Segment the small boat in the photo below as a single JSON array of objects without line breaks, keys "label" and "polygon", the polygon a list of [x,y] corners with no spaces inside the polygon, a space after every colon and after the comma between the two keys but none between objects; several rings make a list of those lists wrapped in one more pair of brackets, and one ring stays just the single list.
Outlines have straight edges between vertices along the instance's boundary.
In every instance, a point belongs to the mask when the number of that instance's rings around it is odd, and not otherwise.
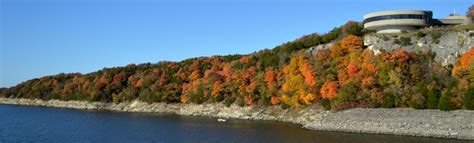
[{"label": "small boat", "polygon": [[218,118],[217,121],[220,122],[225,122],[229,119],[223,118]]}]

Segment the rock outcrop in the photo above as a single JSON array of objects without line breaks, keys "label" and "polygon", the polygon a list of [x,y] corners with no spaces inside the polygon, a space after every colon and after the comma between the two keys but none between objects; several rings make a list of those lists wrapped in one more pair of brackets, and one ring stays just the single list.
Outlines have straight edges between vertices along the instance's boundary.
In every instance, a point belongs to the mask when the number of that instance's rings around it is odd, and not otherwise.
[{"label": "rock outcrop", "polygon": [[[407,33],[390,34],[376,33],[371,33],[364,35],[364,45],[368,48],[374,51],[375,54],[377,54],[384,50],[389,51],[396,49],[403,48],[408,51],[430,51],[435,53],[435,62],[441,63],[443,65],[447,65],[454,64],[456,59],[462,54],[469,50],[472,47],[474,47],[474,30],[467,28],[451,27],[446,29],[441,28],[429,29],[429,28]],[[332,43],[315,46],[310,48],[305,51],[311,54],[315,54],[318,50],[331,48],[333,44]]]},{"label": "rock outcrop", "polygon": [[435,61],[444,65],[454,64],[455,60],[462,54],[469,50],[472,47],[474,47],[474,39],[473,35],[474,31],[426,31],[413,32],[409,33],[391,34],[379,34],[375,33],[364,35],[364,43],[368,48],[373,50],[375,53],[379,53],[382,49],[388,51],[400,48],[403,48],[408,51],[430,51],[435,53]]}]

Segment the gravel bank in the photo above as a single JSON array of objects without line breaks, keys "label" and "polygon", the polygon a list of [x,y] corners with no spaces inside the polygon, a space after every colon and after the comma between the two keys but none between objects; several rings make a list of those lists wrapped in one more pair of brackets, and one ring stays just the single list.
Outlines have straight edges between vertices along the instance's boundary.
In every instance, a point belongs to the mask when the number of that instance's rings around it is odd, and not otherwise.
[{"label": "gravel bank", "polygon": [[263,108],[255,107],[241,107],[233,105],[230,107],[226,107],[222,104],[175,104],[157,103],[149,104],[142,102],[136,101],[129,103],[121,103],[117,104],[109,103],[78,101],[67,101],[51,100],[45,101],[41,100],[0,98],[0,104],[7,104],[39,106],[69,108],[91,110],[105,110],[125,112],[141,112],[164,113],[169,113],[181,115],[224,117],[251,120],[268,120],[294,123],[302,125],[305,129],[328,131],[338,131],[364,133],[387,134],[433,137],[452,138],[474,140],[474,111],[467,111],[463,110],[447,112],[436,110],[394,109],[354,109],[337,112],[329,112],[316,108],[308,108],[302,109],[284,110],[277,107],[267,107]]}]

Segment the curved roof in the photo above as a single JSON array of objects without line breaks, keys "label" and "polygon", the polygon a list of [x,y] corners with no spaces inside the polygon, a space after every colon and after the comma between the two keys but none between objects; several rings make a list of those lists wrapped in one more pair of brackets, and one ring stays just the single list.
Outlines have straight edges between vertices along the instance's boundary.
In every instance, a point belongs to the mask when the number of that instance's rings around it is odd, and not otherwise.
[{"label": "curved roof", "polygon": [[377,16],[388,15],[406,14],[413,14],[428,15],[432,16],[432,11],[422,10],[391,10],[387,11],[381,11],[369,13],[365,15],[364,14],[364,19]]}]

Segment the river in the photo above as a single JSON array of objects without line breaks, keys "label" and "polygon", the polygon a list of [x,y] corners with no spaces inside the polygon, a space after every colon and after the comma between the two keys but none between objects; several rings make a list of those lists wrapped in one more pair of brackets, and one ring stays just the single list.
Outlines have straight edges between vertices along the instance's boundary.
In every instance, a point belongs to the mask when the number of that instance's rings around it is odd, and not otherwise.
[{"label": "river", "polygon": [[252,121],[232,119],[226,122],[218,122],[215,118],[203,117],[196,117],[172,115],[160,115],[148,113],[127,113],[103,111],[87,111],[70,109],[9,105],[0,105],[0,143],[7,142],[110,142],[116,143],[123,142],[169,142],[173,143],[178,142],[204,142],[208,143],[217,142],[223,142],[227,143],[236,142],[260,142],[283,143],[287,142],[296,143],[300,142],[337,143],[355,142],[368,143],[389,143],[402,142],[406,143],[467,142],[471,141],[447,139],[404,136],[363,134],[334,132],[324,132],[307,130],[303,129],[298,126],[293,124],[265,121]]}]

